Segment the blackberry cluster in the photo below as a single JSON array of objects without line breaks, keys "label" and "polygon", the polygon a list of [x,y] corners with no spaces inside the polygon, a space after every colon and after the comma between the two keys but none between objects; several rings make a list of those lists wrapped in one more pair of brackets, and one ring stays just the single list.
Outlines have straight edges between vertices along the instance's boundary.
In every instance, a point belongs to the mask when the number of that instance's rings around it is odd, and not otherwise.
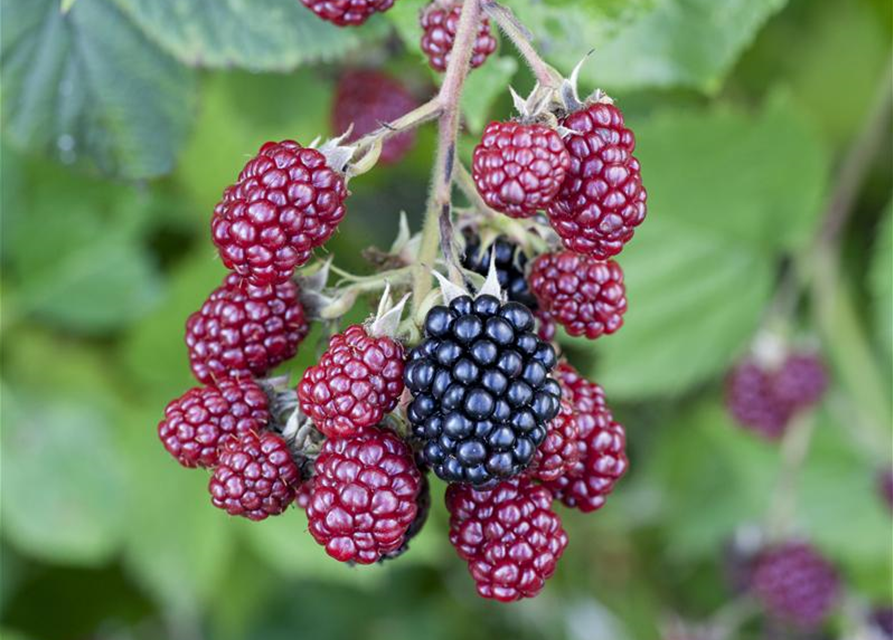
[{"label": "blackberry cluster", "polygon": [[545,311],[572,336],[584,335],[589,339],[596,339],[602,335],[615,333],[623,325],[623,316],[627,308],[626,291],[621,267],[614,260],[602,261],[566,250],[556,253],[548,253],[538,256],[532,266],[529,280],[531,289],[536,297],[540,308]]},{"label": "blackberry cluster", "polygon": [[527,218],[548,205],[559,191],[570,163],[570,157],[557,131],[542,124],[523,124],[519,122],[491,122],[485,129],[473,155],[472,174],[477,190],[489,207],[514,218]]},{"label": "blackberry cluster", "polygon": [[313,249],[322,245],[329,239],[344,216],[347,191],[344,177],[334,168],[328,166],[326,157],[316,149],[302,147],[298,142],[288,140],[277,143],[266,142],[256,156],[248,161],[235,184],[226,189],[212,217],[212,238],[226,267],[258,286],[266,286],[288,281],[296,268],[309,261]]},{"label": "blackberry cluster", "polygon": [[225,510],[231,515],[240,515],[255,521],[263,520],[269,516],[281,514],[295,499],[297,487],[301,479],[300,472],[285,441],[278,435],[268,431],[257,433],[248,431],[237,438],[229,437],[221,447],[218,464],[209,482],[209,489],[214,505]]},{"label": "blackberry cluster", "polygon": [[584,378],[569,364],[563,362],[556,368],[555,377],[560,383],[565,398],[573,406],[578,432],[578,457],[564,474],[555,480],[546,483],[555,496],[568,507],[576,508],[585,513],[594,511],[601,508],[617,482],[626,472],[628,465],[625,430],[614,418],[606,404],[603,388]]},{"label": "blackberry cluster", "polygon": [[415,522],[418,511],[418,498],[422,488],[422,479],[409,446],[391,432],[371,427],[362,427],[348,439],[327,439],[315,463],[315,473],[307,510],[310,532],[332,557],[340,561],[370,564],[398,551],[406,542],[406,534]]},{"label": "blackberry cluster", "polygon": [[[423,31],[421,42],[421,49],[428,58],[430,66],[437,71],[442,72],[446,70],[457,33],[462,6],[460,1],[444,0],[435,0],[424,9],[420,18],[420,25]],[[473,69],[481,66],[496,49],[497,43],[490,26],[489,20],[485,17],[481,22],[469,65]]]},{"label": "blackberry cluster", "polygon": [[534,484],[527,478],[518,478],[501,482],[491,490],[477,490],[466,485],[451,485],[447,490],[446,503],[450,516],[450,540],[460,556],[468,562],[469,570],[482,597],[508,602],[535,596],[541,591],[547,579],[554,573],[557,562],[567,545],[568,538],[559,518],[552,509],[552,496],[544,486]]},{"label": "blackberry cluster", "polygon": [[545,483],[554,482],[572,472],[581,456],[583,449],[580,442],[577,415],[569,401],[562,399],[559,413],[548,425],[546,438],[537,450],[534,460],[527,473],[533,478]]},{"label": "blackberry cluster", "polygon": [[342,333],[332,336],[327,350],[320,359],[319,363],[306,370],[298,386],[298,396],[302,410],[313,420],[316,427],[327,437],[348,437],[360,427],[375,426],[395,408],[403,389],[404,358],[402,345],[390,338],[370,336],[362,325],[352,325]]},{"label": "blackberry cluster", "polygon": [[414,434],[422,442],[422,457],[438,477],[450,482],[466,483],[479,487],[494,486],[498,480],[517,476],[532,462],[537,448],[545,438],[548,423],[558,414],[561,396],[560,386],[548,376],[557,363],[554,348],[535,337],[533,314],[525,306],[514,302],[502,303],[494,296],[482,295],[474,299],[465,295],[452,300],[448,306],[436,306],[426,316],[423,341],[410,352],[405,371],[405,383],[413,398],[406,412]]},{"label": "blackberry cluster", "polygon": [[166,450],[183,466],[189,468],[200,467],[211,468],[217,464],[220,446],[228,436],[240,437],[246,433],[257,432],[266,427],[270,418],[267,395],[252,379],[221,379],[214,385],[192,388],[180,397],[169,403],[158,426],[158,434]]},{"label": "blackberry cluster", "polygon": [[771,547],[761,552],[756,560],[751,587],[771,616],[800,628],[808,629],[817,628],[828,615],[836,603],[839,596],[839,579],[835,570],[810,544],[794,541]]},{"label": "blackberry cluster", "polygon": [[525,267],[528,261],[526,256],[519,246],[512,242],[505,236],[500,236],[486,249],[482,250],[479,237],[472,234],[466,234],[466,245],[463,266],[473,272],[486,276],[489,271],[491,256],[495,258],[495,267],[500,287],[506,292],[508,299],[523,304],[534,312],[537,308],[536,299],[529,289],[525,273]]},{"label": "blackberry cluster", "polygon": [[221,286],[214,290],[199,310],[187,319],[185,337],[192,371],[199,381],[209,385],[213,380],[228,377],[238,378],[262,377],[279,364],[293,357],[309,330],[297,285],[290,280],[273,286],[255,287],[235,273],[226,276]]},{"label": "blackberry cluster", "polygon": [[373,14],[384,12],[392,7],[395,0],[300,0],[303,4],[321,18],[339,26],[358,26],[366,22]]},{"label": "blackberry cluster", "polygon": [[642,185],[639,163],[633,155],[635,140],[633,132],[625,126],[622,113],[615,105],[604,102],[596,102],[566,116],[559,124],[572,132],[563,140],[571,159],[567,176],[558,195],[551,202],[548,211],[551,224],[569,250],[603,260],[618,254],[633,236],[635,228],[643,222],[646,214],[646,192]]}]

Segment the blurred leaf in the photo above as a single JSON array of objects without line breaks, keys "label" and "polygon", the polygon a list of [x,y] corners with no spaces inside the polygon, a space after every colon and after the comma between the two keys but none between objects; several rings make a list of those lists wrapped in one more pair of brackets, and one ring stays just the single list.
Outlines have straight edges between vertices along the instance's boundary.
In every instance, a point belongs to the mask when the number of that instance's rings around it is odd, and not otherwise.
[{"label": "blurred leaf", "polygon": [[116,551],[125,522],[124,467],[112,440],[109,421],[97,408],[71,400],[37,395],[35,391],[24,392],[12,387],[3,387],[3,469],[4,495],[2,509],[5,537],[26,554],[52,562],[79,564],[101,564]]},{"label": "blurred leaf", "polygon": [[[874,597],[888,599],[893,595],[893,586],[890,581],[890,569],[893,553],[890,542],[891,526],[889,509],[878,494],[875,470],[866,464],[862,452],[853,447],[855,437],[852,424],[835,424],[827,413],[823,412],[817,416],[818,422],[811,447],[800,477],[796,519],[810,539],[824,548],[835,561],[843,565],[850,580],[858,577],[860,581],[857,586],[864,592],[873,592]],[[889,436],[887,442],[889,455]]]},{"label": "blurred leaf", "polygon": [[479,133],[490,120],[490,113],[492,105],[498,98],[508,95],[508,88],[518,68],[518,64],[515,58],[504,56],[492,56],[486,63],[468,76],[462,98],[462,110],[471,132]]},{"label": "blurred leaf", "polygon": [[[790,3],[790,8],[766,26],[755,44],[742,58],[735,75],[735,85],[742,85],[749,95],[760,95],[769,87],[781,84],[787,87],[805,115],[815,120],[823,136],[835,145],[846,144],[864,125],[864,119],[877,91],[882,72],[890,58],[890,20],[879,20],[870,2],[862,0],[843,3],[829,3],[800,0]],[[853,65],[851,60],[859,60],[859,65]]]},{"label": "blurred leaf", "polygon": [[163,407],[154,407],[150,410],[129,411],[122,419],[122,429],[133,482],[130,487],[130,503],[133,507],[128,514],[124,562],[136,581],[145,587],[156,601],[176,616],[195,616],[212,596],[226,572],[232,540],[229,516],[212,505],[207,489],[208,472],[203,469],[184,469],[165,451],[158,440],[156,426],[163,413]]},{"label": "blurred leaf", "polygon": [[5,628],[0,628],[0,640],[30,640],[30,637],[20,632]]},{"label": "blurred leaf", "polygon": [[761,520],[769,504],[771,492],[775,482],[778,457],[777,445],[765,441],[733,424],[719,403],[702,403],[686,411],[655,434],[650,460],[643,460],[642,479],[651,489],[659,492],[662,511],[659,521],[666,530],[668,556],[677,561],[716,560],[721,546],[740,524]]},{"label": "blurred leaf", "polygon": [[893,201],[888,206],[876,231],[869,276],[869,285],[873,302],[875,332],[879,343],[885,350],[885,355],[887,359],[887,371],[893,358]]},{"label": "blurred leaf", "polygon": [[310,70],[300,70],[285,79],[277,74],[258,75],[238,72],[209,74],[205,79],[202,90],[202,111],[180,161],[177,181],[196,204],[195,214],[209,221],[214,207],[226,187],[234,182],[244,165],[267,140],[294,139],[306,145],[329,130],[331,87]]},{"label": "blurred leaf", "polygon": [[180,2],[176,0],[112,0],[152,39],[182,62],[189,65],[216,68],[240,67],[256,71],[280,71],[292,69],[298,65],[341,58],[374,38],[381,38],[386,32],[384,20],[374,18],[361,28],[342,28],[321,19],[297,0],[217,0],[209,2]]},{"label": "blurred leaf", "polygon": [[611,3],[595,3],[596,7],[607,6],[607,11],[580,10],[574,0],[546,4],[532,0],[516,0],[511,6],[537,38],[542,54],[566,73],[591,50],[596,51],[593,59],[583,70],[584,80],[612,90],[627,90],[648,87],[686,86],[709,92],[718,91],[724,77],[767,19],[783,7],[787,0],[658,0],[634,3],[619,12]]},{"label": "blurred leaf", "polygon": [[184,340],[185,324],[189,315],[199,309],[212,290],[220,285],[225,275],[226,271],[215,255],[214,249],[209,240],[197,255],[180,264],[171,272],[166,295],[157,307],[129,329],[124,338],[119,354],[133,381],[144,390],[143,398],[146,403],[158,402],[159,417],[165,403],[181,394],[196,384],[190,372],[187,350]]},{"label": "blurred leaf", "polygon": [[[627,398],[678,393],[722,371],[744,346],[757,326],[770,295],[779,252],[800,247],[810,238],[825,181],[827,159],[823,150],[786,101],[777,100],[755,118],[723,108],[700,113],[669,111],[636,128],[644,182],[649,192],[649,215],[619,259],[625,271],[629,304],[624,326],[617,334],[600,339],[594,344],[601,356],[596,377],[612,397]],[[789,166],[799,167],[793,176]]]},{"label": "blurred leaf", "polygon": [[170,171],[191,119],[193,103],[193,74],[157,49],[107,0],[81,0],[67,13],[61,13],[58,0],[2,1],[2,70],[4,77],[3,121],[7,139],[22,149],[46,151],[68,163],[89,156],[103,171],[129,178],[151,177]]},{"label": "blurred leaf", "polygon": [[3,261],[12,268],[14,286],[10,311],[14,316],[32,313],[74,329],[96,332],[115,328],[145,313],[157,300],[162,284],[153,261],[139,240],[144,219],[149,217],[152,199],[133,188],[103,183],[45,163],[27,163],[27,171],[22,171],[13,207],[4,209]]}]

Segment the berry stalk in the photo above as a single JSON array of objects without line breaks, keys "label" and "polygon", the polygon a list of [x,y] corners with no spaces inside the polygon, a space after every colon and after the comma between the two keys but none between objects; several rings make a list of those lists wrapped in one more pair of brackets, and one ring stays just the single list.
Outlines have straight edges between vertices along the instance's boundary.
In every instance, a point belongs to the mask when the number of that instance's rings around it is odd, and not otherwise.
[{"label": "berry stalk", "polygon": [[431,289],[432,278],[431,274],[439,246],[451,273],[455,268],[452,241],[451,200],[453,175],[459,126],[459,103],[464,82],[467,75],[482,13],[480,0],[465,0],[463,6],[452,51],[442,85],[437,98],[441,107],[437,148],[430,192],[422,232],[421,242],[415,271],[412,301],[414,310],[418,310],[420,305]]}]

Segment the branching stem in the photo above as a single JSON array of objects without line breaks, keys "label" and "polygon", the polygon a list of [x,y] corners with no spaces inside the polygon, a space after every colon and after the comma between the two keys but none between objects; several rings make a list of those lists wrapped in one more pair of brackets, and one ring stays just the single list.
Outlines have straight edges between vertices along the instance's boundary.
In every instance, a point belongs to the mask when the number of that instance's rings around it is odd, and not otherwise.
[{"label": "branching stem", "polygon": [[452,273],[456,270],[452,234],[451,205],[452,185],[459,126],[459,102],[466,77],[469,70],[472,53],[482,15],[481,0],[464,0],[452,51],[437,100],[440,106],[437,149],[431,185],[417,261],[415,267],[413,290],[413,308],[416,312],[431,289],[432,278],[431,273],[436,261],[438,248],[442,251],[444,259]]}]

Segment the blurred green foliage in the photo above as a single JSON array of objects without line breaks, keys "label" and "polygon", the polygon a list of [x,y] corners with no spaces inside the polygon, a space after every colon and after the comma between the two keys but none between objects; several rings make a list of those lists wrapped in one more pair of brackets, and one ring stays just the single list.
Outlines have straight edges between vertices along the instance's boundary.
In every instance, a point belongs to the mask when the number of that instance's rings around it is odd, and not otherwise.
[{"label": "blurred green foliage", "polygon": [[[739,527],[765,518],[780,464],[778,449],[735,428],[722,410],[721,377],[764,321],[783,265],[807,260],[847,147],[866,124],[877,87],[889,87],[891,9],[883,0],[506,0],[537,37],[544,55],[565,73],[593,47],[582,84],[603,87],[619,101],[636,133],[651,212],[621,260],[627,275],[630,310],[620,333],[594,343],[567,342],[574,361],[602,383],[630,435],[632,469],[608,507],[594,516],[566,515],[572,544],[547,590],[536,600],[506,607],[480,600],[446,539],[446,515],[437,497],[431,521],[406,557],[383,567],[351,569],[336,564],[310,539],[299,511],[259,524],[233,521],[209,506],[205,473],[177,468],[158,444],[155,427],[165,404],[192,384],[182,339],[183,322],[224,275],[206,229],[216,199],[264,140],[328,135],[333,86],[342,67],[372,64],[398,74],[421,99],[437,84],[417,50],[419,0],[403,0],[359,30],[342,30],[322,23],[296,1],[76,0],[64,15],[57,0],[0,0],[2,80],[2,465],[0,627],[6,640],[90,638],[483,638],[654,639],[667,615],[703,619],[734,596],[722,576],[722,547]],[[875,471],[891,461],[891,146],[886,143],[868,170],[843,239],[840,291],[855,319],[854,331],[822,334],[803,303],[795,315],[794,333],[822,341],[844,360],[854,340],[871,355],[865,375],[886,394],[878,410],[854,411],[850,365],[835,358],[836,384],[816,419],[815,437],[797,486],[795,524],[839,565],[855,602],[891,603],[891,517],[875,492]],[[401,209],[416,223],[426,195],[432,133],[425,129],[409,159],[352,181],[349,217],[326,249],[341,267],[362,271],[361,249],[390,244]],[[509,116],[508,84],[525,91],[533,81],[506,41],[498,53],[468,79],[464,154],[489,118]],[[313,358],[314,336],[284,370],[298,376]],[[745,626],[741,638],[757,637],[758,629]]]}]

